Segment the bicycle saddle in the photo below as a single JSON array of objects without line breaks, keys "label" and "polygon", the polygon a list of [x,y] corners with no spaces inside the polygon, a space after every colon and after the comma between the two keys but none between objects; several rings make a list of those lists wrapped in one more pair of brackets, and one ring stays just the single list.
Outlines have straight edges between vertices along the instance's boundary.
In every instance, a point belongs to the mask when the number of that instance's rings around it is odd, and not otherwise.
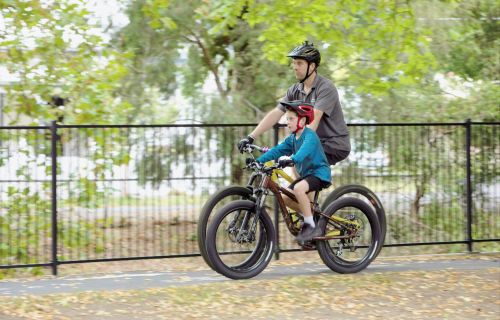
[{"label": "bicycle saddle", "polygon": [[312,104],[305,102],[302,100],[295,100],[291,101],[280,101],[280,104],[284,106],[285,107],[296,108],[301,105],[309,106],[314,107]]}]

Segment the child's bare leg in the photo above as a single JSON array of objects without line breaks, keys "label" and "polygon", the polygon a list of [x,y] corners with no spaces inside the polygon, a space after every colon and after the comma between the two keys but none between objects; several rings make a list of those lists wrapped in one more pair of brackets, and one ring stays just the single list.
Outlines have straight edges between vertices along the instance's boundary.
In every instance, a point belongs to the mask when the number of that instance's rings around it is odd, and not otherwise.
[{"label": "child's bare leg", "polygon": [[314,221],[310,204],[310,199],[307,193],[309,190],[309,184],[305,179],[295,185],[294,190],[294,194],[298,200],[300,209],[303,214],[304,218],[304,224],[302,229],[296,239],[300,243],[305,243],[322,234],[321,230],[316,225]]},{"label": "child's bare leg", "polygon": [[312,214],[309,195],[307,193],[309,190],[309,185],[307,181],[303,180],[294,186],[294,191],[293,189],[294,194],[297,199],[300,212],[303,214],[305,221],[314,227],[315,225],[314,221],[312,218]]},{"label": "child's bare leg", "polygon": [[[294,201],[287,196],[283,194],[282,193],[282,197],[284,201],[286,206],[291,209],[297,212],[301,213],[301,209],[296,201]],[[309,202],[311,202],[313,201],[314,193],[312,192],[308,193],[307,192],[308,199],[309,197]],[[295,194],[293,190],[288,188],[286,189]]]},{"label": "child's bare leg", "polygon": [[[287,196],[283,194],[282,197],[284,201],[286,206],[291,209],[297,212],[300,212],[300,208],[298,203],[294,201],[290,198]],[[289,189],[288,190],[292,192],[293,192],[293,190]]]}]

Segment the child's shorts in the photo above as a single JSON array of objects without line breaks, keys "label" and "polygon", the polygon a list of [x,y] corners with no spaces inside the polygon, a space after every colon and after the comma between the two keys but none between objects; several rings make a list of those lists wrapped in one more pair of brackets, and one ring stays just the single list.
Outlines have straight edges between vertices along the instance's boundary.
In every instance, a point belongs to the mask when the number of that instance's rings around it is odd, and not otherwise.
[{"label": "child's shorts", "polygon": [[318,191],[325,188],[330,187],[331,183],[320,180],[319,178],[313,175],[307,175],[307,176],[299,178],[291,183],[289,187],[289,188],[293,190],[295,185],[299,182],[303,180],[304,180],[308,183],[309,187],[308,193],[309,192]]}]

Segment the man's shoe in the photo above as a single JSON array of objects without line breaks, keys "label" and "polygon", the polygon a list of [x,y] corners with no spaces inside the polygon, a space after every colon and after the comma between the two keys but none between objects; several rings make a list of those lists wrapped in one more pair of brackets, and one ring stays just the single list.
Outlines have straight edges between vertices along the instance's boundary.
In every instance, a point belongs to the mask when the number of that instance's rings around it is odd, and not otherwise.
[{"label": "man's shoe", "polygon": [[310,225],[306,223],[305,223],[301,231],[297,237],[296,236],[296,240],[300,243],[304,243],[312,240],[314,237],[318,237],[322,235],[322,233],[318,225],[317,224],[314,228]]}]

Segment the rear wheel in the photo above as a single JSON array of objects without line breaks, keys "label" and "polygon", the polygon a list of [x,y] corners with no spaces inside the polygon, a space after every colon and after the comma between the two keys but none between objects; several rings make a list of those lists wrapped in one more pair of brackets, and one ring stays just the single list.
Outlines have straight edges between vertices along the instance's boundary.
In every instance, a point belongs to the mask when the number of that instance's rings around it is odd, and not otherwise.
[{"label": "rear wheel", "polygon": [[257,218],[255,210],[255,203],[247,200],[239,200],[230,203],[221,208],[216,214],[208,227],[206,241],[206,249],[214,270],[227,277],[234,279],[245,279],[253,277],[262,272],[271,260],[273,251],[275,246],[275,231],[271,220],[264,208]]},{"label": "rear wheel", "polygon": [[[324,213],[329,217],[333,215],[349,221],[355,227],[351,228],[353,236],[345,239],[321,240],[316,241],[316,246],[320,256],[325,264],[332,270],[339,273],[353,273],[358,272],[364,269],[372,262],[381,243],[379,222],[375,213],[371,207],[362,200],[350,197],[346,197],[334,201],[325,209]],[[339,230],[328,218],[322,217],[319,222],[319,226],[324,232],[325,236],[343,236],[349,234],[347,229],[343,229]]]},{"label": "rear wheel", "polygon": [[375,212],[379,221],[381,238],[381,242],[376,252],[377,257],[379,253],[382,248],[385,241],[387,225],[386,219],[386,215],[385,210],[380,200],[374,192],[366,187],[361,185],[351,184],[353,185],[347,185],[341,186],[333,190],[326,198],[323,202],[321,206],[322,212],[334,201],[343,197],[353,197],[361,199],[370,205]]}]

